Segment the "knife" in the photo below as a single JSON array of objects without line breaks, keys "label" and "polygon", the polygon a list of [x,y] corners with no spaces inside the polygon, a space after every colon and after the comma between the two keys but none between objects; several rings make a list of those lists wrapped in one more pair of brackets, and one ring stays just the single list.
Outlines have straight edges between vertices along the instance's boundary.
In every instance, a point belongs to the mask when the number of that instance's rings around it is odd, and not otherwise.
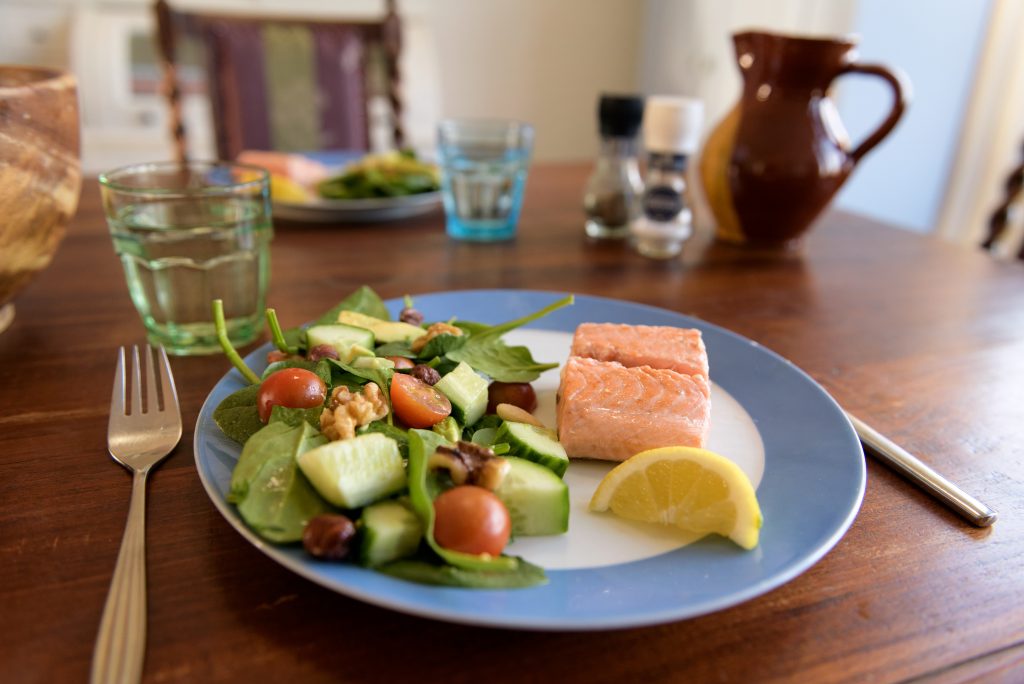
[{"label": "knife", "polygon": [[978,527],[987,527],[993,524],[997,518],[996,512],[974,497],[967,493],[913,455],[876,430],[847,411],[847,416],[853,425],[861,442],[873,452],[879,459]]}]

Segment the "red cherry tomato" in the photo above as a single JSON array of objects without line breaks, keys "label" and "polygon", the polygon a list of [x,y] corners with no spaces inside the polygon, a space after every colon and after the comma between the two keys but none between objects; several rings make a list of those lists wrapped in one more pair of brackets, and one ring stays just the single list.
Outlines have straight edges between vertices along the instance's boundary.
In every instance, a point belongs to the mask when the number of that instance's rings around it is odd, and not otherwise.
[{"label": "red cherry tomato", "polygon": [[391,401],[395,415],[406,425],[413,428],[429,428],[450,415],[452,408],[449,399],[438,390],[411,375],[396,373],[391,382]]},{"label": "red cherry tomato", "polygon": [[414,367],[415,363],[413,360],[406,357],[398,356],[387,356],[386,358],[392,361],[395,365],[395,369],[410,369]]},{"label": "red cherry tomato", "polygon": [[461,485],[445,491],[434,500],[435,519],[434,532],[435,539],[439,545],[447,549],[472,554],[489,554],[497,557],[509,542],[511,530],[511,520],[508,510],[500,499],[490,491],[479,486]]},{"label": "red cherry tomato", "polygon": [[277,405],[292,408],[312,408],[323,404],[326,394],[326,385],[315,373],[301,368],[286,368],[274,372],[261,382],[257,397],[257,406],[260,419],[264,423],[269,420],[272,408]]},{"label": "red cherry tomato", "polygon": [[530,383],[516,383],[495,381],[488,386],[488,398],[487,413],[495,413],[497,405],[501,403],[511,404],[530,412],[534,411],[537,406],[537,398],[534,390]]}]

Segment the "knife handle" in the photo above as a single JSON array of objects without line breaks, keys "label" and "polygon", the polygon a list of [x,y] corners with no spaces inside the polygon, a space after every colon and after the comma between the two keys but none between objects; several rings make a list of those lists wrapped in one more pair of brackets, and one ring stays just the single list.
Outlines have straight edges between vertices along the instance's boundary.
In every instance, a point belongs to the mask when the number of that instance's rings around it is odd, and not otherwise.
[{"label": "knife handle", "polygon": [[861,441],[881,460],[976,526],[987,527],[993,524],[997,518],[997,513],[977,499],[966,492],[878,431],[851,414],[846,413]]}]

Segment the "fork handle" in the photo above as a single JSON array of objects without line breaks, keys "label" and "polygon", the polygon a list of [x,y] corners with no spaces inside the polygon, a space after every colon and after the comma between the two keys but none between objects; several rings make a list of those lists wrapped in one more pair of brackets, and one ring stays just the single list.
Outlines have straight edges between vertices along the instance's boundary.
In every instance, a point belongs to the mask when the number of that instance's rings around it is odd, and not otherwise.
[{"label": "fork handle", "polygon": [[147,470],[134,471],[132,490],[127,522],[111,584],[103,612],[97,641],[94,649],[90,682],[94,684],[123,684],[140,682],[142,674],[146,640],[145,508]]}]

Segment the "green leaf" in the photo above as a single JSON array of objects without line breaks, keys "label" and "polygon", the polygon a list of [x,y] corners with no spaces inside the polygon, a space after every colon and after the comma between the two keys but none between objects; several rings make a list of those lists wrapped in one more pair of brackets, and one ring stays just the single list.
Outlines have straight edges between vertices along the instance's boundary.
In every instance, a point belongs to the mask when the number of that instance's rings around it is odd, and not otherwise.
[{"label": "green leaf", "polygon": [[332,510],[328,503],[321,498],[298,468],[297,459],[299,455],[328,441],[325,437],[304,422],[296,427],[280,421],[270,423],[255,434],[247,441],[232,474],[228,500],[236,505],[243,520],[264,539],[279,543],[299,541],[306,524],[312,517]]},{"label": "green leaf", "polygon": [[459,336],[448,334],[441,334],[430,339],[423,348],[415,357],[419,359],[430,359],[444,356],[455,350],[464,346],[470,338],[464,336]]},{"label": "green leaf", "polygon": [[499,338],[488,337],[479,341],[472,338],[462,347],[448,353],[448,358],[454,361],[466,362],[475,370],[485,374],[494,380],[505,382],[530,382],[537,379],[543,371],[558,367],[558,363],[539,363],[534,360],[529,349],[524,346],[508,346]]},{"label": "green leaf", "polygon": [[282,422],[293,427],[306,423],[318,431],[320,426],[320,416],[323,411],[323,407],[319,406],[312,408],[305,409],[280,406],[274,406],[271,411],[271,415],[267,424]]},{"label": "green leaf", "polygon": [[352,293],[316,320],[315,324],[333,324],[337,322],[338,314],[342,311],[353,311],[375,317],[384,320],[390,320],[390,313],[380,297],[369,287],[364,285]]},{"label": "green leaf", "polygon": [[218,405],[213,414],[214,421],[227,436],[238,443],[243,444],[254,434],[262,428],[263,424],[259,418],[257,407],[257,397],[259,390],[259,385],[249,385],[229,395]]},{"label": "green leaf", "polygon": [[406,342],[391,342],[377,346],[374,351],[375,355],[379,357],[394,356],[399,356],[412,359],[416,357],[415,353],[411,351],[410,343]]},{"label": "green leaf", "polygon": [[489,376],[495,380],[506,382],[530,382],[538,378],[541,372],[558,366],[558,363],[539,363],[534,360],[528,348],[524,346],[508,346],[501,340],[501,336],[510,331],[534,321],[558,309],[574,303],[574,295],[569,295],[533,313],[495,326],[485,326],[479,323],[465,322],[457,322],[456,325],[468,333],[464,344],[447,352],[447,358],[457,362],[464,361],[476,370]]},{"label": "green leaf", "polygon": [[515,558],[518,562],[514,569],[505,571],[470,570],[449,565],[438,565],[419,560],[404,559],[380,566],[377,570],[386,574],[406,580],[424,584],[482,589],[502,589],[521,588],[546,584],[547,578],[543,569],[520,558]]}]

